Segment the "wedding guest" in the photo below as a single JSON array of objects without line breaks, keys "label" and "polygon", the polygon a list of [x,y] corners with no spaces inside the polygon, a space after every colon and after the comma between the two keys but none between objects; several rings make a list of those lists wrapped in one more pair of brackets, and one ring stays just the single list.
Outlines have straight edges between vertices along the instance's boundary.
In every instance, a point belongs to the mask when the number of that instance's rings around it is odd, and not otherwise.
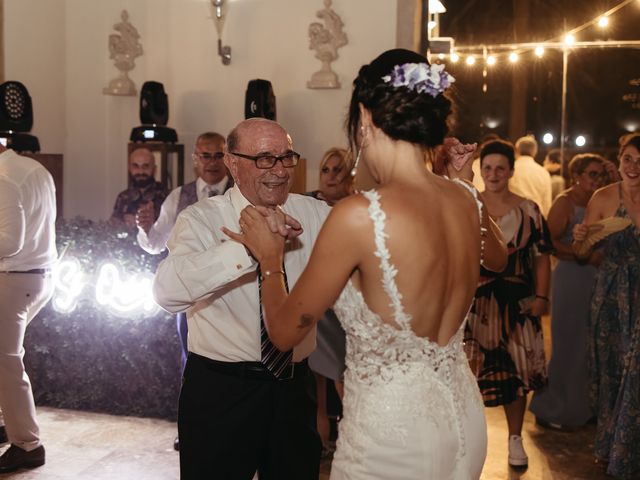
[{"label": "wedding guest", "polygon": [[4,418],[4,425],[0,426],[0,443],[10,442],[11,446],[0,457],[0,474],[7,473],[23,468],[34,468],[45,464],[45,450],[41,440],[31,384],[23,363],[24,351],[23,342],[27,326],[52,296],[54,287],[50,269],[55,265],[57,258],[55,239],[56,200],[55,187],[52,177],[42,165],[33,159],[22,156],[0,145],[0,411],[0,419]]},{"label": "wedding guest", "polygon": [[[589,371],[591,375],[591,397],[597,421],[594,451],[596,458],[605,464],[608,474],[623,478],[640,478],[640,417],[638,413],[640,402],[640,134],[631,134],[620,138],[619,171],[622,180],[595,191],[587,206],[584,222],[574,228],[574,251],[582,256],[591,255],[591,248],[601,248],[603,254],[591,300],[589,319]],[[608,235],[600,242],[583,251],[581,247],[590,231],[596,232],[604,227],[593,224],[606,219],[622,224],[616,228],[610,227]]]},{"label": "wedding guest", "polygon": [[552,202],[566,187],[564,178],[562,173],[563,163],[561,150],[556,148],[557,149],[552,149],[548,152],[543,161],[543,167],[549,172],[551,183]]},{"label": "wedding guest", "polygon": [[535,414],[537,422],[544,426],[560,429],[585,425],[593,416],[588,396],[587,337],[587,322],[591,295],[595,279],[596,269],[602,258],[601,250],[594,251],[586,261],[579,261],[572,249],[572,233],[574,225],[582,223],[587,204],[593,193],[602,185],[606,172],[604,167],[605,159],[594,153],[576,155],[570,162],[568,166],[573,185],[560,194],[554,202],[548,216],[548,224],[555,255],[558,260],[552,275],[551,290],[551,330],[552,352],[548,367],[549,382],[546,388],[535,392],[529,408]]},{"label": "wedding guest", "polygon": [[550,269],[549,252],[553,250],[547,225],[537,205],[532,201],[515,194],[510,189],[510,180],[514,174],[515,155],[513,145],[507,141],[495,140],[482,145],[480,154],[482,175],[486,188],[481,194],[488,212],[501,229],[508,247],[509,255],[507,267],[498,273],[481,268],[480,280],[469,315],[465,335],[465,349],[487,407],[503,406],[508,424],[508,461],[511,466],[520,467],[528,465],[528,457],[524,448],[521,434],[528,392],[542,388],[547,380],[542,328],[540,318],[548,309]]},{"label": "wedding guest", "polygon": [[180,467],[182,480],[251,478],[256,471],[261,479],[296,480],[318,480],[321,442],[317,432],[315,382],[306,360],[315,346],[315,329],[309,331],[302,343],[292,351],[278,352],[268,339],[259,300],[261,286],[274,271],[258,271],[256,261],[241,244],[229,240],[220,228],[238,229],[241,210],[250,205],[287,212],[288,230],[282,224],[275,230],[289,238],[288,250],[280,269],[284,272],[291,287],[296,283],[308,259],[316,237],[329,211],[328,205],[307,196],[288,194],[300,155],[294,151],[291,137],[279,123],[262,118],[252,118],[239,123],[227,137],[225,162],[236,184],[224,194],[192,205],[180,213],[167,244],[169,255],[158,267],[154,283],[156,301],[170,312],[187,311],[189,333],[188,340],[189,353],[184,373],[179,405],[178,424],[180,443]]},{"label": "wedding guest", "polygon": [[128,173],[130,186],[125,190],[119,193],[116,199],[112,214],[109,220],[112,224],[133,229],[136,225],[136,215],[139,209],[148,202],[152,202],[154,210],[154,221],[158,218],[162,204],[168,193],[166,189],[161,183],[156,181],[154,176],[156,169],[155,157],[149,149],[144,147],[138,147],[130,153],[128,161]]},{"label": "wedding guest", "polygon": [[513,174],[509,182],[509,189],[515,194],[533,201],[539,208],[542,214],[546,216],[551,206],[552,196],[551,178],[549,172],[535,161],[535,157],[538,151],[538,143],[532,135],[528,135],[517,139],[515,146],[515,163],[513,169]]}]

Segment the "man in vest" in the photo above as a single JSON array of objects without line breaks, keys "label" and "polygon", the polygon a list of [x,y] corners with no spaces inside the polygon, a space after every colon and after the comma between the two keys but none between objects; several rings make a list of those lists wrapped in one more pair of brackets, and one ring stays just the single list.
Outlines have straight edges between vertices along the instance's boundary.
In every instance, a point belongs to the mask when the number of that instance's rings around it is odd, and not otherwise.
[{"label": "man in vest", "polygon": [[[225,138],[217,133],[207,132],[197,136],[193,157],[194,165],[197,176],[196,180],[173,190],[162,204],[158,219],[154,222],[154,209],[152,201],[144,205],[138,210],[136,218],[138,229],[137,240],[141,248],[152,254],[158,254],[166,248],[166,243],[179,213],[187,207],[201,200],[215,195],[222,194],[234,184],[233,179],[229,174],[224,163],[224,156]],[[182,312],[176,316],[178,333],[181,343],[181,366],[184,371],[187,355],[187,326],[186,313]],[[173,447],[179,450],[179,442],[177,437]]]}]

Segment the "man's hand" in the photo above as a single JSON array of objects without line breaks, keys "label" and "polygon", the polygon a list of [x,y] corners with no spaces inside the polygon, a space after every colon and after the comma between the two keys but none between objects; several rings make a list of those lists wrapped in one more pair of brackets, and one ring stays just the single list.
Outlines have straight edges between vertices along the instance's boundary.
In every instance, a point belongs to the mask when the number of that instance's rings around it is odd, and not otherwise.
[{"label": "man's hand", "polygon": [[155,211],[154,207],[153,202],[149,201],[141,206],[138,210],[136,216],[135,221],[137,226],[141,228],[148,234],[154,222]]},{"label": "man's hand", "polygon": [[284,212],[280,206],[275,209],[259,206],[253,207],[266,218],[271,232],[280,234],[287,240],[291,240],[300,235],[303,231],[301,224],[294,218]]}]

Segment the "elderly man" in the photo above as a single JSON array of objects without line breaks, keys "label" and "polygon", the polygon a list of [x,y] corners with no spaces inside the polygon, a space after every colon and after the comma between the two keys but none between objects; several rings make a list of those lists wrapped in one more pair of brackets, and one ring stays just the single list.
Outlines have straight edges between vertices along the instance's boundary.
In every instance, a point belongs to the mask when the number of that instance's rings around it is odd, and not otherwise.
[{"label": "elderly man", "polygon": [[136,228],[136,215],[140,207],[148,202],[152,202],[154,206],[154,221],[158,216],[163,202],[167,195],[166,189],[161,183],[156,181],[154,176],[156,168],[155,159],[151,151],[144,147],[139,147],[130,153],[128,161],[128,172],[131,186],[118,194],[110,220],[113,224],[123,224],[130,228]]},{"label": "elderly man", "polygon": [[11,446],[0,458],[0,474],[23,468],[35,468],[45,463],[45,451],[40,439],[33,395],[29,379],[25,371],[23,360],[24,352],[23,341],[27,325],[49,300],[53,292],[53,283],[50,272],[57,259],[55,237],[56,199],[53,178],[40,163],[0,146],[0,406],[5,425],[0,428],[0,443],[10,442]]},{"label": "elderly man", "polygon": [[309,197],[288,193],[299,156],[292,148],[291,138],[278,123],[261,118],[253,118],[242,122],[228,135],[225,161],[235,181],[235,186],[224,194],[188,207],[179,216],[168,243],[169,255],[159,266],[154,283],[155,296],[160,305],[172,312],[187,310],[189,329],[189,352],[180,398],[178,423],[179,427],[181,476],[183,480],[209,478],[250,479],[257,470],[261,480],[318,480],[321,443],[316,428],[315,383],[305,360],[315,346],[315,330],[291,352],[279,352],[270,344],[262,318],[259,296],[260,276],[256,270],[257,264],[242,245],[228,239],[221,231],[223,225],[238,232],[240,211],[248,205],[282,208],[289,216],[288,223],[300,235],[289,241],[283,266],[290,286],[295,284],[307,261],[316,237],[330,209],[326,204]]},{"label": "elderly man", "polygon": [[[224,163],[224,152],[225,140],[222,135],[212,132],[206,132],[197,137],[193,157],[194,165],[197,176],[196,180],[173,190],[162,204],[159,216],[155,222],[155,206],[151,200],[139,209],[136,219],[138,227],[137,241],[141,248],[152,254],[157,254],[164,250],[165,246],[176,220],[178,214],[188,206],[193,204],[200,200],[226,192],[233,184],[233,180],[229,174]],[[181,370],[183,372],[187,357],[187,338],[188,330],[185,312],[179,312],[176,317],[177,329],[181,344]],[[174,449],[179,450],[179,441],[177,437],[174,442]]]},{"label": "elderly man", "polygon": [[552,193],[551,178],[548,171],[534,160],[538,150],[538,144],[533,136],[528,135],[518,139],[515,144],[515,149],[516,157],[513,177],[509,181],[509,187],[514,193],[534,201],[539,207],[543,215],[546,217],[551,206],[552,200]]}]

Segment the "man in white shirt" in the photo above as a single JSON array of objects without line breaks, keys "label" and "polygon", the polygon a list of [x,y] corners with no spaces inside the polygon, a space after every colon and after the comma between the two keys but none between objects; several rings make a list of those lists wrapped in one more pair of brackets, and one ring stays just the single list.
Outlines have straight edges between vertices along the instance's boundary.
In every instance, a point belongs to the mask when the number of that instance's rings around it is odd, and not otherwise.
[{"label": "man in white shirt", "polygon": [[536,203],[546,218],[552,203],[552,196],[551,179],[549,174],[545,168],[537,163],[534,158],[537,154],[538,146],[534,136],[528,135],[517,140],[515,147],[516,156],[514,173],[509,182],[509,187],[512,192],[529,199]]},{"label": "man in white shirt", "polygon": [[[157,254],[163,251],[172,229],[176,221],[178,214],[188,206],[206,198],[226,192],[233,184],[233,178],[229,175],[224,162],[224,154],[225,140],[222,135],[212,132],[205,132],[197,137],[194,152],[192,156],[197,177],[194,181],[174,189],[163,202],[158,219],[154,223],[155,211],[153,202],[148,202],[139,209],[136,218],[136,222],[138,227],[137,240],[141,248],[151,254]],[[181,373],[184,369],[188,352],[187,342],[188,326],[185,312],[179,312],[176,316],[177,330],[181,347]],[[179,440],[177,437],[174,441],[174,449],[179,450]]]},{"label": "man in white shirt", "polygon": [[[158,268],[154,283],[154,293],[158,303],[170,312],[187,310],[189,329],[189,355],[184,373],[179,408],[180,463],[182,480],[210,478],[250,479],[256,470],[261,480],[318,480],[321,444],[316,428],[315,382],[305,361],[315,346],[315,330],[290,353],[273,352],[262,328],[257,263],[241,244],[232,241],[222,233],[221,226],[239,232],[238,220],[242,209],[250,204],[283,209],[290,217],[289,223],[299,236],[289,241],[283,268],[290,286],[294,285],[308,261],[314,241],[329,211],[325,203],[306,196],[289,193],[299,155],[293,151],[291,138],[278,123],[261,118],[252,118],[237,125],[227,139],[225,162],[235,181],[235,186],[224,194],[190,206],[179,215],[167,244],[170,253]],[[274,370],[273,358],[285,360]],[[300,219],[301,230],[294,219]]]},{"label": "man in white shirt", "polygon": [[26,326],[49,300],[53,292],[53,283],[50,271],[57,259],[55,239],[56,198],[53,179],[46,169],[36,161],[0,146],[0,406],[5,425],[0,428],[0,443],[10,442],[11,446],[0,458],[0,474],[14,471],[21,468],[34,468],[45,464],[45,451],[40,439],[33,395],[29,379],[25,371],[23,360],[24,353],[23,342]]}]

